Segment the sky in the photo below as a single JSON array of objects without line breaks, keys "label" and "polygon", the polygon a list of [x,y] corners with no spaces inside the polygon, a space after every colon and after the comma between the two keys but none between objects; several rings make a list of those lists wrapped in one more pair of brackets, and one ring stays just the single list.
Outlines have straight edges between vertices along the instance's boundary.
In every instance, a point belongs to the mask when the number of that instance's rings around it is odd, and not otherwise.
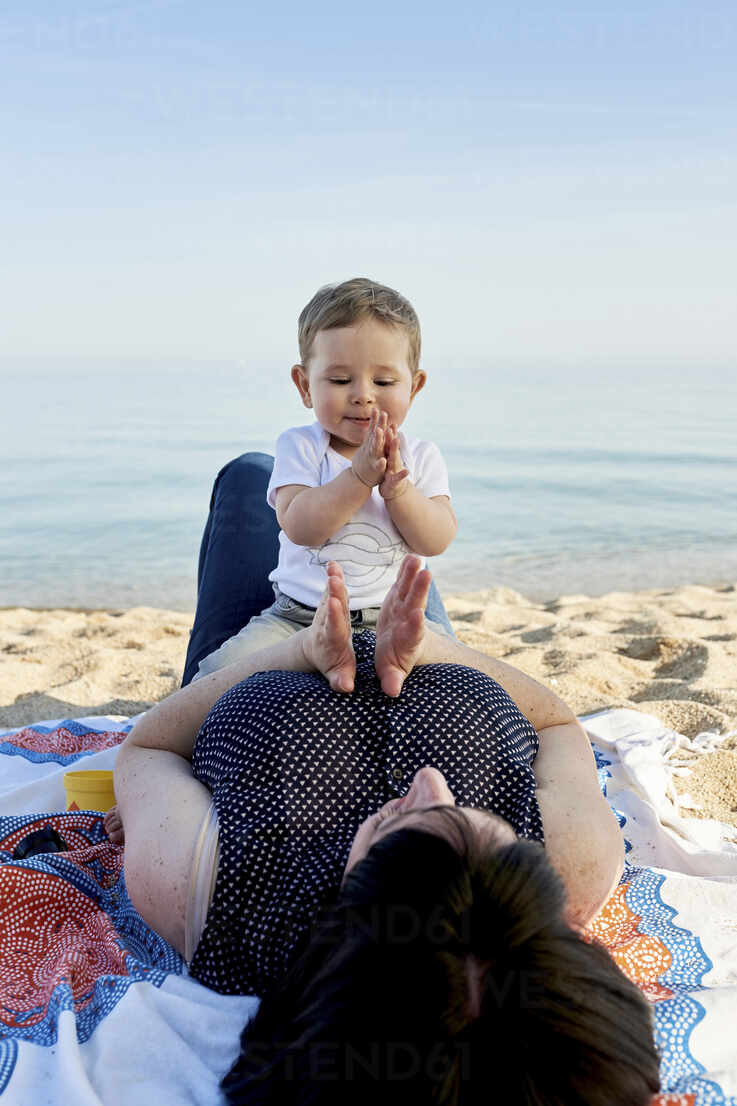
[{"label": "sky", "polygon": [[0,13],[0,369],[137,364],[282,363],[297,360],[296,316],[320,285],[364,275],[397,288],[411,300],[422,322],[424,362],[431,365],[720,366],[733,364],[737,171],[735,140],[737,9],[732,0],[507,3],[258,4],[162,0],[140,3],[9,2]]}]

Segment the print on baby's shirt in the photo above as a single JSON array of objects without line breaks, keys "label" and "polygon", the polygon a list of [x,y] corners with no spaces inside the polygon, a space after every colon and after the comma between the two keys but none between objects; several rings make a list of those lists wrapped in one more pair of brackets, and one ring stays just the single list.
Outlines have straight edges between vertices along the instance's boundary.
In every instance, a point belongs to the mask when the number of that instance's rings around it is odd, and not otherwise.
[{"label": "print on baby's shirt", "polygon": [[331,561],[337,561],[341,566],[350,595],[359,597],[369,591],[373,592],[377,584],[386,576],[390,577],[387,587],[397,574],[393,569],[411,549],[401,540],[394,540],[391,535],[379,527],[363,522],[349,522],[319,547],[308,547],[311,555],[310,563],[325,566]]}]

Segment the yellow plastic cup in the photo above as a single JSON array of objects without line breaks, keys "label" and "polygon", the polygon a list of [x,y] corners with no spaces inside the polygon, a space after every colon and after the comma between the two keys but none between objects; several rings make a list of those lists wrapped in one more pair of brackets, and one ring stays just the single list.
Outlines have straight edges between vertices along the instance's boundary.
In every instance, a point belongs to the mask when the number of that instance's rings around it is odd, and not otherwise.
[{"label": "yellow plastic cup", "polygon": [[113,786],[113,770],[78,770],[66,772],[64,776],[64,782],[66,794],[66,807],[67,811],[80,810],[88,810],[106,812],[114,806],[116,801]]}]

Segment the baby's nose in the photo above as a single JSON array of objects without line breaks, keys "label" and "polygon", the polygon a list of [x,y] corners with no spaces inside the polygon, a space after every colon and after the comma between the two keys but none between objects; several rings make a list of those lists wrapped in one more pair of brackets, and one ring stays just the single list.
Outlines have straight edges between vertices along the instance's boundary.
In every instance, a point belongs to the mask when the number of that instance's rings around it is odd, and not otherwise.
[{"label": "baby's nose", "polygon": [[359,380],[354,383],[351,394],[352,401],[355,403],[369,403],[373,402],[374,396],[374,389],[372,384],[368,381]]}]

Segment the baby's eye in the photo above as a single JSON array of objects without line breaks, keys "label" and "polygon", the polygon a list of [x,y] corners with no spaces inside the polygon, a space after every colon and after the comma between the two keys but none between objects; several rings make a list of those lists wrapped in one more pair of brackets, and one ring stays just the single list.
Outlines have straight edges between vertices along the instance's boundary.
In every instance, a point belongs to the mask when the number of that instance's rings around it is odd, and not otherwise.
[{"label": "baby's eye", "polygon": [[396,382],[393,380],[378,380],[374,382],[379,386],[383,387],[384,386],[391,386]]},{"label": "baby's eye", "polygon": [[349,381],[345,378],[330,378],[330,382],[334,384],[347,384]]}]

